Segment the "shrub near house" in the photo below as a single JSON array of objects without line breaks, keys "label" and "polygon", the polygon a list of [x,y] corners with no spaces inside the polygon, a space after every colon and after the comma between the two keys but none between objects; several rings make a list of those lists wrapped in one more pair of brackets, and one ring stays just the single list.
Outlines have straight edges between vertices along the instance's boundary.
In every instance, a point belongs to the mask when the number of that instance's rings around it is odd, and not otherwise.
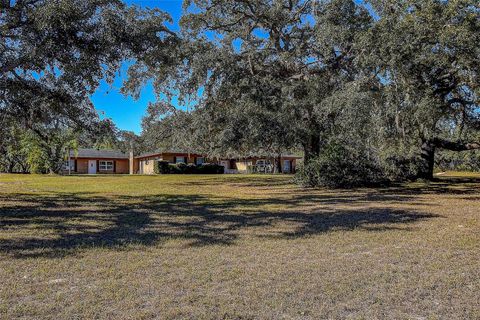
[{"label": "shrub near house", "polygon": [[222,165],[207,163],[198,165],[181,163],[175,164],[170,163],[167,161],[154,161],[154,172],[157,174],[224,174],[224,168]]}]

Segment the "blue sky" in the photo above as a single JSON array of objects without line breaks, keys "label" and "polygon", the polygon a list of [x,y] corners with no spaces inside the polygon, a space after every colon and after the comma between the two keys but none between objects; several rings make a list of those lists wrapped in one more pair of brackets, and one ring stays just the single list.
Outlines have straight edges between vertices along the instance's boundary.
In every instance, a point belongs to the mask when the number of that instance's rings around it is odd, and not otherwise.
[{"label": "blue sky", "polygon": [[[120,73],[117,77],[115,81],[111,86],[103,82],[91,98],[96,108],[102,117],[106,117],[111,118],[119,129],[133,131],[138,134],[141,132],[141,119],[145,113],[146,108],[149,102],[153,102],[155,99],[152,86],[143,87],[142,93],[139,99],[135,100],[131,97],[126,97],[119,92],[122,82],[122,76],[126,71],[126,67],[123,67]],[[127,4],[136,4],[145,7],[158,7],[167,12],[171,15],[175,22],[171,27],[175,29],[180,18],[182,10],[182,0],[126,0]]]}]

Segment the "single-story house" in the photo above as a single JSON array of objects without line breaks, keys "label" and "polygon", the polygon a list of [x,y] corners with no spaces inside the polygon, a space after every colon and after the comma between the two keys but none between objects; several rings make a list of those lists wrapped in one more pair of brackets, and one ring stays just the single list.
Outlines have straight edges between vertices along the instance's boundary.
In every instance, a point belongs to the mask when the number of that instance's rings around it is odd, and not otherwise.
[{"label": "single-story house", "polygon": [[281,155],[280,157],[254,156],[232,159],[222,159],[218,162],[226,168],[226,172],[239,173],[255,172],[264,173],[270,173],[277,172],[278,168],[278,161],[280,161],[282,173],[295,173],[297,161],[301,157],[293,155]]},{"label": "single-story house", "polygon": [[[69,159],[65,161],[64,173],[89,174],[154,174],[154,161],[167,161],[171,163],[182,163],[199,165],[205,163],[217,163],[223,165],[226,173],[242,173],[253,172],[272,173],[278,166],[278,157],[263,157],[259,156],[231,159],[209,159],[204,155],[197,153],[189,153],[182,151],[157,152],[145,153],[135,157],[131,151],[129,154],[116,150],[78,149],[76,152],[71,150]],[[296,168],[296,161],[302,157],[291,155],[282,155],[280,158],[283,173],[294,173]]]},{"label": "single-story house", "polygon": [[65,161],[64,170],[66,172],[70,171],[71,173],[84,174],[127,174],[130,172],[129,167],[129,155],[117,150],[108,150],[86,149],[79,149],[76,151],[70,151],[70,157]]},{"label": "single-story house", "polygon": [[154,174],[154,161],[167,161],[171,163],[179,163],[192,164],[199,165],[207,162],[206,157],[200,154],[183,152],[181,151],[170,151],[168,152],[156,152],[143,154],[138,156],[134,157],[134,172],[141,174]]}]

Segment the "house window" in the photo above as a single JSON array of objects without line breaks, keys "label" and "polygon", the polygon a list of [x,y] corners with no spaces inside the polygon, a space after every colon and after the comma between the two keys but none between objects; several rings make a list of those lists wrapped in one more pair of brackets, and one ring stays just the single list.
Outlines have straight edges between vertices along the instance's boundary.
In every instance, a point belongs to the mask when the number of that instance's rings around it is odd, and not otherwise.
[{"label": "house window", "polygon": [[256,163],[257,166],[265,166],[267,164],[265,160],[261,159],[259,160],[257,160]]},{"label": "house window", "polygon": [[64,170],[74,170],[75,168],[75,160],[67,160],[65,161],[64,162],[64,166],[63,164]]},{"label": "house window", "polygon": [[196,164],[198,165],[202,165],[204,162],[204,157],[197,157],[196,160]]},{"label": "house window", "polygon": [[102,171],[113,171],[113,161],[99,161],[99,170]]},{"label": "house window", "polygon": [[177,156],[175,162],[176,163],[186,163],[185,158],[186,157],[181,156]]}]

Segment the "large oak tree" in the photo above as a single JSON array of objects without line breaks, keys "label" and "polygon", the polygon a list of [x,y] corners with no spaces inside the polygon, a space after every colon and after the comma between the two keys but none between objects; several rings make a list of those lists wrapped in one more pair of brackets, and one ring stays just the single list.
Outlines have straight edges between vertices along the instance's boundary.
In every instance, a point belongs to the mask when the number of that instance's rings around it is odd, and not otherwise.
[{"label": "large oak tree", "polygon": [[379,0],[372,2],[379,18],[369,33],[371,38],[367,41],[371,54],[369,64],[381,76],[385,86],[386,107],[392,110],[397,140],[404,141],[421,150],[419,170],[419,177],[431,179],[433,175],[435,151],[441,149],[456,151],[480,149],[480,99],[480,5],[477,0],[452,0],[448,1],[432,0]]},{"label": "large oak tree", "polygon": [[[0,115],[2,122],[17,122],[26,130],[32,131],[47,146],[52,144],[50,130],[57,129],[80,129],[87,130],[98,127],[99,118],[89,98],[99,85],[101,80],[112,81],[122,62],[128,59],[142,59],[154,52],[158,63],[167,65],[173,61],[171,53],[177,42],[177,36],[164,25],[170,20],[169,16],[158,10],[147,10],[125,5],[122,1],[114,0],[0,0]],[[51,150],[52,157],[59,159],[59,150]]]}]

